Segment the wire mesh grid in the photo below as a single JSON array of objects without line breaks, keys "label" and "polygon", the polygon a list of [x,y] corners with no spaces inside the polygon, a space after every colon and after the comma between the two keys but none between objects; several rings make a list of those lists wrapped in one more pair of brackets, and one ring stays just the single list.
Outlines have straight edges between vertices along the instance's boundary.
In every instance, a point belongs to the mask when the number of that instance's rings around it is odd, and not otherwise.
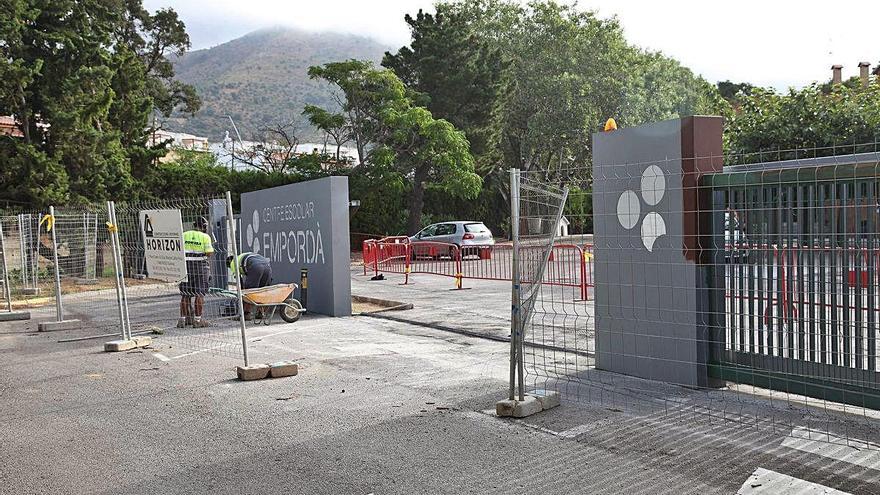
[{"label": "wire mesh grid", "polygon": [[[583,298],[569,288],[544,284],[538,288],[524,329],[526,388],[556,390],[569,397],[618,410],[683,418],[687,421],[730,421],[783,432],[806,431],[811,438],[874,449],[880,448],[880,377],[877,373],[880,252],[880,192],[877,157],[863,154],[730,167],[696,182],[674,175],[682,169],[680,158],[620,164],[598,170],[570,169],[533,174],[521,190],[522,228],[527,226],[526,213],[541,191],[561,190],[564,181],[573,187],[593,188],[595,212],[565,211],[566,216],[589,216],[576,224],[596,226],[595,248],[596,298]],[[555,233],[548,228],[522,235],[524,247],[549,243]],[[674,374],[700,363],[707,380],[700,384]],[[719,164],[731,157],[709,156],[700,159]],[[642,372],[613,373],[602,370],[628,368]],[[546,195],[542,218],[551,219]],[[637,376],[665,376],[661,381]],[[741,157],[734,163],[750,163]],[[680,328],[696,329],[689,334]]]},{"label": "wire mesh grid", "polygon": [[35,210],[29,211],[7,211],[0,214],[0,221],[2,225],[4,256],[9,284],[9,292],[12,299],[12,309],[31,309],[44,308],[55,305],[55,269],[51,233],[48,228],[46,216],[50,210],[44,211]]},{"label": "wire mesh grid", "polygon": [[[226,258],[232,254],[226,219],[227,207],[226,198],[189,198],[113,205],[120,246],[122,266],[125,282],[129,321],[132,334],[147,332],[161,335],[160,341],[185,351],[204,352],[232,359],[240,359],[243,353],[241,328],[235,291],[231,291]],[[207,223],[206,233],[211,237],[213,252],[203,260],[186,262],[186,278],[171,281],[159,278],[158,274],[149,272],[145,242],[145,214],[165,210],[179,216],[183,231],[200,231],[200,222]]]}]

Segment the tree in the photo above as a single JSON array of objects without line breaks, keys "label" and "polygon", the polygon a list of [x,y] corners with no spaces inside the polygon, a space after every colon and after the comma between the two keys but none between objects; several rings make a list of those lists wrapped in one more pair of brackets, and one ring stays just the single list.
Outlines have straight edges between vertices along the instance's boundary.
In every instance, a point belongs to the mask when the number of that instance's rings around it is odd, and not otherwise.
[{"label": "tree", "polygon": [[413,233],[420,228],[425,189],[441,190],[457,197],[473,199],[480,191],[481,179],[474,171],[474,164],[466,136],[448,121],[434,118],[429,110],[413,103],[413,95],[392,71],[375,69],[369,62],[349,61],[327,64],[309,69],[312,78],[322,78],[336,85],[342,91],[339,100],[361,159],[358,168],[392,172],[390,180],[399,179],[409,182],[407,231]]},{"label": "tree", "polygon": [[437,4],[435,15],[419,10],[415,17],[406,14],[405,21],[410,27],[412,38],[411,45],[402,47],[394,54],[386,52],[381,65],[393,70],[408,88],[416,92],[415,99],[431,111],[433,116],[447,120],[466,134],[477,170],[485,177],[500,165],[499,145],[501,130],[501,112],[508,85],[507,70],[509,65],[498,48],[477,33],[460,11],[448,4]]},{"label": "tree", "polygon": [[782,95],[766,89],[754,89],[750,95],[744,97],[738,112],[727,121],[725,132],[725,146],[733,161],[754,162],[766,160],[791,159],[868,151],[876,151],[876,144],[880,138],[880,85],[874,84],[865,89],[836,85],[827,94],[821,85],[815,83],[800,90],[791,89]]},{"label": "tree", "polygon": [[173,80],[173,69],[167,56],[184,50],[189,44],[184,28],[173,11],[167,10],[150,15],[141,6],[141,0],[6,0],[0,21],[0,74],[5,80],[0,93],[0,115],[13,115],[22,138],[8,137],[0,138],[0,156],[4,161],[2,197],[34,205],[94,200],[135,195],[141,190],[134,186],[153,159],[164,154],[164,147],[151,148],[147,146],[149,118],[153,111],[170,112],[173,108],[196,109],[198,102],[192,90]]},{"label": "tree", "polygon": [[525,170],[586,169],[591,159],[590,137],[608,117],[614,116],[620,125],[636,125],[648,121],[724,109],[715,89],[676,62],[657,53],[642,51],[628,44],[616,19],[601,20],[595,13],[548,1],[532,1],[525,5],[507,0],[476,0],[469,2],[439,3],[437,11],[468,23],[471,32],[500,50],[502,56],[510,61],[510,94],[501,110],[503,127],[500,144],[506,164]]},{"label": "tree", "polygon": [[316,128],[325,133],[325,148],[328,140],[332,140],[335,147],[335,160],[339,163],[340,157],[341,147],[352,140],[353,136],[351,127],[347,123],[344,115],[340,113],[332,113],[319,107],[312,105],[306,105],[304,109],[303,114],[307,116],[310,123]]},{"label": "tree", "polygon": [[253,136],[249,145],[242,144],[238,147],[230,150],[231,155],[234,160],[245,164],[264,173],[288,173],[296,164],[296,149],[299,144],[297,133],[296,123],[292,121],[284,124],[270,124],[262,126]]}]

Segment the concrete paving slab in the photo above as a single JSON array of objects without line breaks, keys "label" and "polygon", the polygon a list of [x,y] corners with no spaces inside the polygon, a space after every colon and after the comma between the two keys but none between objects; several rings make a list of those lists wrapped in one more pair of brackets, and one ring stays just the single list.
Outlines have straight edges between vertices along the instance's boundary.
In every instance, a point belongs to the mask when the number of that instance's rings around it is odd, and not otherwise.
[{"label": "concrete paving slab", "polygon": [[42,332],[46,332],[79,329],[82,323],[79,319],[67,319],[69,320],[56,321],[42,322],[38,324],[38,331]]},{"label": "concrete paving slab", "polygon": [[255,365],[244,366],[240,366],[236,368],[238,379],[244,381],[262,380],[269,377],[271,367],[267,364],[253,364]]},{"label": "concrete paving slab", "polygon": [[279,361],[270,364],[270,377],[275,378],[293,376],[298,375],[298,364],[292,361]]},{"label": "concrete paving slab", "polygon": [[14,311],[10,312],[6,311],[2,311],[0,314],[0,322],[5,321],[12,321],[29,320],[31,317],[31,313],[26,311]]}]

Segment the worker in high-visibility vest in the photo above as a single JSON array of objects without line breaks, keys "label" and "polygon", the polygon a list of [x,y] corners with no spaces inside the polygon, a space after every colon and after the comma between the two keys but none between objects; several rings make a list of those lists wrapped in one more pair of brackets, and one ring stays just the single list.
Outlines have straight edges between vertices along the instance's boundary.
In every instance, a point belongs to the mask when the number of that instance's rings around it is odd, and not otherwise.
[{"label": "worker in high-visibility vest", "polygon": [[[239,281],[241,285],[242,289],[248,289],[264,287],[270,285],[272,280],[272,274],[270,262],[266,257],[252,252],[246,252],[239,255],[236,263],[232,255],[228,256],[226,260],[232,275],[234,277],[236,273],[236,264],[238,269]],[[243,302],[246,319],[251,317],[251,305]]]},{"label": "worker in high-visibility vest", "polygon": [[196,229],[187,231],[183,234],[187,274],[187,280],[179,285],[181,295],[180,310],[180,317],[177,324],[177,328],[183,328],[188,325],[198,328],[210,326],[209,322],[203,318],[204,295],[208,293],[210,277],[210,267],[209,260],[214,252],[212,239],[208,233],[208,220],[200,216],[196,221]]}]

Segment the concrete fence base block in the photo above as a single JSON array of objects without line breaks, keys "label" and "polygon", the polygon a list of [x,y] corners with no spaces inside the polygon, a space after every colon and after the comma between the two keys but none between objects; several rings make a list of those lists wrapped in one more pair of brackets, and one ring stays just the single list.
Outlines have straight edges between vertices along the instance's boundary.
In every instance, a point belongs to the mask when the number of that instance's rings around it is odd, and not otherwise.
[{"label": "concrete fence base block", "polygon": [[78,329],[81,325],[81,321],[78,319],[71,319],[69,320],[43,322],[38,324],[38,331],[43,332]]},{"label": "concrete fence base block", "polygon": [[254,365],[237,367],[237,375],[239,380],[246,381],[259,380],[267,378],[270,373],[270,365],[266,364],[258,364]]},{"label": "concrete fence base block", "polygon": [[118,340],[106,342],[104,345],[104,352],[118,352],[131,350],[136,348],[138,348],[134,340],[123,339],[125,340]]},{"label": "concrete fence base block", "polygon": [[132,338],[138,348],[146,347],[152,345],[152,337],[143,335],[141,336],[136,336]]},{"label": "concrete fence base block", "polygon": [[5,312],[0,312],[0,321],[9,321],[30,320],[31,316],[30,312],[20,311],[15,311],[9,312],[3,311]]},{"label": "concrete fence base block", "polygon": [[292,361],[281,361],[270,364],[270,376],[273,378],[292,376],[296,376],[298,373],[298,364]]},{"label": "concrete fence base block", "polygon": [[93,278],[74,278],[74,283],[78,285],[97,285],[98,281],[96,278],[92,279]]},{"label": "concrete fence base block", "polygon": [[560,396],[558,392],[545,390],[541,389],[537,389],[527,393],[528,396],[535,397],[541,405],[543,411],[556,407],[560,405]]},{"label": "concrete fence base block", "polygon": [[530,395],[526,395],[523,401],[506,399],[496,402],[496,415],[499,417],[506,417],[521,418],[533,415],[543,410],[541,404],[536,397]]},{"label": "concrete fence base block", "polygon": [[41,288],[21,288],[19,290],[22,295],[40,295],[42,291],[41,292]]}]

